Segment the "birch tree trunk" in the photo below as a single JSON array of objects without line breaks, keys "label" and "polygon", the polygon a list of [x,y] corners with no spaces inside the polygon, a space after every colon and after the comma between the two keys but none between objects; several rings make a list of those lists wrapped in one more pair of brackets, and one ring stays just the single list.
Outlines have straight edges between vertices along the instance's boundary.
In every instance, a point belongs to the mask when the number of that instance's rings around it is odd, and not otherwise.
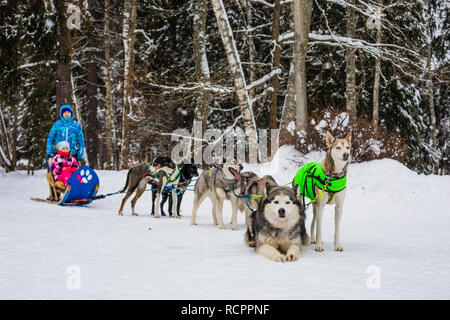
[{"label": "birch tree trunk", "polygon": [[[295,76],[294,59],[292,59],[290,64],[289,71],[288,80],[285,97],[283,104],[281,115],[281,118],[279,134],[284,131],[288,127],[291,122],[295,122],[296,107],[295,102]],[[289,13],[289,19],[290,29],[294,31],[294,8],[291,2]],[[292,45],[292,52],[295,52],[295,47],[296,46]]]},{"label": "birch tree trunk", "polygon": [[110,0],[105,0],[105,10],[104,33],[105,61],[105,75],[106,97],[105,118],[106,126],[105,142],[106,156],[106,163],[107,169],[112,169],[113,164],[112,147],[112,95],[111,76],[110,53]]},{"label": "birch tree trunk", "polygon": [[[347,48],[346,51],[346,108],[350,118],[350,124],[353,124],[356,120],[356,107],[357,103],[356,94],[356,89],[355,60],[354,48]],[[347,37],[354,39],[355,37],[355,9],[351,6],[355,6],[355,0],[348,0],[349,5],[347,5],[346,9]]]},{"label": "birch tree trunk", "polygon": [[[194,44],[194,58],[196,73],[198,81],[204,85],[210,84],[210,73],[208,61],[206,53],[206,40],[205,35],[208,4],[208,0],[196,0],[195,7],[195,12],[193,22],[193,28],[194,32],[193,36]],[[193,135],[197,137],[199,136],[203,137],[204,133],[205,133],[211,100],[211,93],[207,90],[201,90],[196,105],[194,117],[193,131]],[[196,164],[202,164],[203,145],[202,141],[194,140],[194,158]]]},{"label": "birch tree trunk", "polygon": [[[205,85],[210,83],[210,72],[206,52],[205,42],[206,43],[205,35],[206,23],[208,4],[208,0],[196,0],[196,10],[194,16],[193,23],[194,35],[193,33],[194,43],[194,58],[197,77],[199,82],[205,84]],[[195,121],[201,121],[202,125],[202,135],[206,129],[206,124],[209,113],[209,107],[211,100],[211,93],[207,90],[201,90],[200,95],[197,100],[197,103],[195,111]]]},{"label": "birch tree trunk", "polygon": [[[246,4],[247,26],[247,30],[249,30],[247,33],[248,46],[249,62],[250,63],[248,68],[249,74],[249,82],[252,83],[255,81],[255,66],[254,68],[255,54],[253,36],[253,31],[248,29],[252,28],[253,17],[252,12],[252,6],[250,0],[246,0]],[[249,96],[251,98],[255,96],[254,91],[255,93],[255,88],[252,88],[248,90]]]},{"label": "birch tree trunk", "polygon": [[[273,13],[272,32],[272,39],[274,48],[273,51],[273,55],[272,70],[278,69],[280,66],[280,59],[281,51],[280,46],[278,42],[280,31],[280,10],[281,12],[280,0],[275,0],[274,3]],[[271,94],[271,105],[269,117],[269,129],[277,129],[278,98],[279,82],[279,78],[277,74],[272,77],[272,86],[273,90]]]},{"label": "birch tree trunk", "polygon": [[312,9],[312,0],[293,0],[294,22],[294,59],[295,81],[295,92],[296,114],[296,127],[302,130],[306,130],[308,121],[307,106],[307,94],[306,71],[306,58],[308,43],[308,39]]},{"label": "birch tree trunk", "polygon": [[230,70],[233,77],[235,90],[237,95],[239,106],[243,120],[244,132],[248,143],[249,151],[249,162],[257,162],[257,147],[258,149],[256,126],[255,120],[253,114],[251,101],[247,89],[241,62],[233,36],[232,30],[230,25],[228,19],[222,0],[210,0],[215,14],[222,40],[225,49]]},{"label": "birch tree trunk", "polygon": [[[375,66],[374,78],[373,101],[373,116],[372,121],[373,125],[376,130],[378,129],[379,117],[379,98],[380,84],[381,62],[381,56],[377,56]],[[376,21],[376,26],[377,30],[376,37],[376,44],[380,44],[382,35],[381,20],[381,15],[383,4],[383,0],[378,0],[377,16]]]},{"label": "birch tree trunk", "polygon": [[[4,106],[0,105],[0,165],[6,169],[6,172],[13,171],[15,170],[16,165],[17,147],[16,149],[17,141],[17,106],[12,107],[8,113],[4,115],[3,107]],[[5,118],[12,120],[7,127],[6,123]]]},{"label": "birch tree trunk", "polygon": [[123,30],[122,34],[123,38],[124,54],[124,83],[123,106],[122,137],[121,166],[122,169],[127,169],[129,165],[130,138],[129,129],[129,116],[132,106],[133,89],[134,61],[133,51],[135,39],[136,17],[136,0],[125,0],[124,5]]}]

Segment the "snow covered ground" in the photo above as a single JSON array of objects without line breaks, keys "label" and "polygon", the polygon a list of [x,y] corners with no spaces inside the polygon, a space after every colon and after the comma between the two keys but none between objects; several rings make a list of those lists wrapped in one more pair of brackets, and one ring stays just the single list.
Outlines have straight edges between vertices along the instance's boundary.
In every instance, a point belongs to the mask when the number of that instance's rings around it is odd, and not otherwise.
[{"label": "snow covered ground", "polygon": [[[193,192],[186,192],[182,207],[182,220],[165,217],[157,219],[150,216],[151,195],[147,192],[137,204],[138,217],[131,216],[130,201],[126,205],[123,218],[116,215],[123,195],[95,201],[87,207],[63,207],[30,201],[30,196],[46,197],[48,189],[43,170],[30,177],[24,172],[0,173],[0,298],[7,299],[295,299],[450,299],[450,176],[420,176],[394,160],[385,159],[359,164],[350,164],[347,196],[344,208],[342,228],[342,243],[345,251],[341,253],[333,250],[334,207],[328,206],[325,210],[324,237],[325,252],[315,252],[312,245],[303,249],[304,257],[298,261],[284,264],[270,261],[258,255],[244,244],[245,219],[242,213],[239,217],[240,231],[220,230],[212,224],[211,205],[208,199],[201,205],[197,218],[198,226],[191,226],[189,219],[192,205]],[[308,159],[302,159],[289,147],[283,147],[272,164],[246,165],[243,170],[252,170],[258,174],[273,174],[280,184],[288,183],[297,171],[299,162],[322,159],[323,153],[310,154]],[[97,171],[101,182],[100,193],[115,192],[125,184],[126,172]],[[225,223],[231,219],[230,206],[225,204]],[[79,279],[80,289],[70,290],[73,286],[73,279]],[[307,213],[309,227],[311,216],[310,208]]]}]

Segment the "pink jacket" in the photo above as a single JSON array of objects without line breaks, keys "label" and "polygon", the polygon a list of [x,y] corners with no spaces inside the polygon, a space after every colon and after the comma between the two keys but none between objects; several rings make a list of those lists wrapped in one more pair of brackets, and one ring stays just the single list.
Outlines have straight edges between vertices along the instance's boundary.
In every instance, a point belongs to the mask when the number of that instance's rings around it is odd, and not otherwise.
[{"label": "pink jacket", "polygon": [[[59,180],[63,181],[64,180],[58,179],[61,174],[64,173],[64,176],[69,176],[78,168],[78,164],[74,156],[73,157],[70,153],[66,154],[60,151],[58,151],[57,155],[53,157],[51,161],[51,165],[50,169],[53,175],[55,181]],[[67,178],[65,182],[67,183]]]}]

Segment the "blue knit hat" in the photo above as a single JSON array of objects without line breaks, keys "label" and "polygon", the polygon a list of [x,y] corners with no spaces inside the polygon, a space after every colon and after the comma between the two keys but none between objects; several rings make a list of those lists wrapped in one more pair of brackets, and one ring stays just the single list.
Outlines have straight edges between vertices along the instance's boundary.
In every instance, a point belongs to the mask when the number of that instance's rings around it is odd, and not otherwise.
[{"label": "blue knit hat", "polygon": [[71,105],[65,104],[67,105],[62,105],[60,111],[61,118],[64,113],[64,112],[68,111],[71,112],[71,113],[73,117],[73,107],[72,109]]}]

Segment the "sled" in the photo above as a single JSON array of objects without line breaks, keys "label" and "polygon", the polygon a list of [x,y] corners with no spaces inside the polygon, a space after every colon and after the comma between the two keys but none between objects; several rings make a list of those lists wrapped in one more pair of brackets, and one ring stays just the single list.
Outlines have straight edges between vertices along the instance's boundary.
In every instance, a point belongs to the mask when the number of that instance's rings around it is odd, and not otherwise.
[{"label": "sled", "polygon": [[[70,177],[67,183],[65,190],[60,189],[56,186],[51,172],[48,172],[46,177],[49,183],[50,193],[50,199],[32,198],[30,200],[61,205],[86,205],[91,203],[99,190],[99,178],[93,169],[88,166],[82,166],[75,171]],[[58,197],[61,192],[63,194]]]}]

